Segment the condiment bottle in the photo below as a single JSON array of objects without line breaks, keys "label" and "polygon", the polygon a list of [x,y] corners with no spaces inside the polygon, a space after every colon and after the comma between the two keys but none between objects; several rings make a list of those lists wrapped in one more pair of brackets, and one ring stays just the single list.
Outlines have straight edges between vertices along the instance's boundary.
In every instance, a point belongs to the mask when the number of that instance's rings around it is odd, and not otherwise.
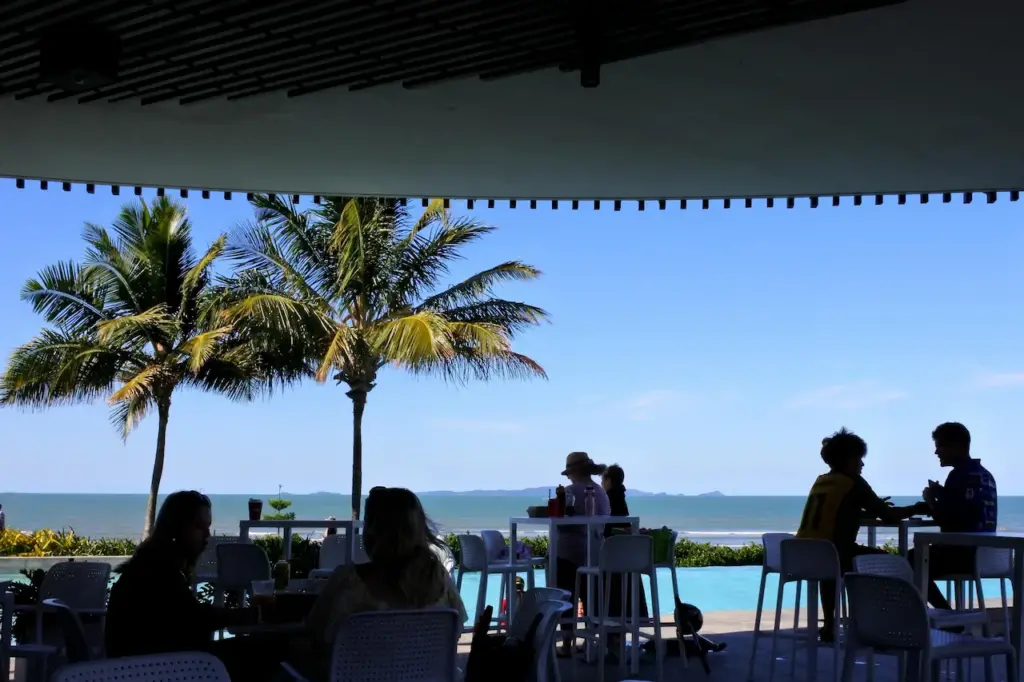
[{"label": "condiment bottle", "polygon": [[290,577],[290,566],[288,562],[282,559],[274,565],[273,576],[275,584],[275,590],[285,590],[288,585]]},{"label": "condiment bottle", "polygon": [[557,501],[552,495],[551,489],[549,489],[549,495],[547,505],[547,511],[548,517],[556,517],[558,514],[557,505]]},{"label": "condiment bottle", "polygon": [[556,488],[557,512],[557,516],[561,517],[565,516],[566,504],[566,494],[564,486],[560,485]]},{"label": "condiment bottle", "polygon": [[584,514],[588,516],[595,516],[595,491],[593,485],[587,485],[585,489]]}]

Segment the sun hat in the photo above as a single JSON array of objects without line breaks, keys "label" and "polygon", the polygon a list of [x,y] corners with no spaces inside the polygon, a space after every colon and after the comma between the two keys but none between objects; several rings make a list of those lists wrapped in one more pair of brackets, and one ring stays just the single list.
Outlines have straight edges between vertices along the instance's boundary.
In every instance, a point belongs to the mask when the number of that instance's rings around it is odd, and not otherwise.
[{"label": "sun hat", "polygon": [[591,474],[602,474],[606,469],[605,465],[601,465],[594,462],[586,452],[573,452],[566,456],[565,468],[562,473],[563,476],[569,475],[570,472],[583,472]]}]

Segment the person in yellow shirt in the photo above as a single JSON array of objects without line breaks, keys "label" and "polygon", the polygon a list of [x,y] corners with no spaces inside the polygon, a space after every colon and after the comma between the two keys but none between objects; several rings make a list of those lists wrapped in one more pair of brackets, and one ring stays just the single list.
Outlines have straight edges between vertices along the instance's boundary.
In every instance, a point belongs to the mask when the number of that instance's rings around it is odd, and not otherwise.
[{"label": "person in yellow shirt", "polygon": [[[894,522],[913,516],[916,507],[893,507],[887,502],[888,498],[880,498],[862,476],[867,445],[863,439],[847,429],[843,428],[822,441],[821,458],[829,467],[829,472],[818,476],[811,488],[803,511],[797,537],[829,540],[835,545],[843,573],[852,571],[854,557],[871,553],[881,553],[885,550],[857,545],[862,519],[880,519],[887,522]],[[824,623],[820,633],[822,641],[832,641],[834,633],[835,584],[822,581],[820,587]]]}]

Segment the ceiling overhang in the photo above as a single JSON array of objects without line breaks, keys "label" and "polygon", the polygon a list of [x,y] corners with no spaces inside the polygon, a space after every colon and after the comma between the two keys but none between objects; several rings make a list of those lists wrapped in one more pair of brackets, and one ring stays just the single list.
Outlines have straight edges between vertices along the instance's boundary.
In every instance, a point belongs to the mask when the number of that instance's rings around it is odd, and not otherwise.
[{"label": "ceiling overhang", "polygon": [[[857,12],[864,4],[831,2],[830,19],[816,2],[642,0],[629,15],[604,16],[598,48],[572,2],[548,3],[561,9],[555,15],[524,11],[535,4],[476,0],[249,4],[206,0],[140,3],[46,1],[5,6],[0,12],[0,176],[98,184],[292,193],[486,198],[659,200],[1004,191],[1024,187],[1024,100],[1016,87],[1024,55],[1017,28],[1024,23],[1024,3],[1009,1],[911,0]],[[99,54],[68,81],[55,77],[67,53],[43,58],[53,3],[95,29],[62,42],[83,48],[104,37],[117,41],[117,56]],[[329,39],[332,16],[349,32]],[[317,26],[324,44],[298,30]],[[109,58],[121,64],[111,75]]]}]

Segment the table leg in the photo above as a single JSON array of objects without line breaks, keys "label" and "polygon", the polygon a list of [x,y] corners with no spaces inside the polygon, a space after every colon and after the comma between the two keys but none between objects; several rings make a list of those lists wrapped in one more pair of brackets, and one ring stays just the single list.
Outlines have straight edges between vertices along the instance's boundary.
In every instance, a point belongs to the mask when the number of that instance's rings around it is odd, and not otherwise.
[{"label": "table leg", "polygon": [[872,548],[877,547],[877,528],[874,526],[869,526],[867,530],[867,545]]},{"label": "table leg", "polygon": [[1017,654],[1017,682],[1024,682],[1024,665],[1021,661],[1021,656],[1024,651],[1024,610],[1023,599],[1018,599],[1017,590],[1024,586],[1024,552],[1020,549],[1013,549],[1014,563],[1014,576],[1013,585],[1015,590],[1012,608],[1012,616],[1013,620],[1011,624],[1012,636],[1012,642]]},{"label": "table leg", "polygon": [[[557,570],[558,528],[553,522],[549,521],[549,546],[547,568],[547,581],[546,585],[549,587],[557,587]],[[576,611],[576,606],[574,603],[572,615],[575,619]]]},{"label": "table leg", "polygon": [[918,586],[923,599],[927,602],[929,578],[929,544],[926,542],[918,542],[915,536],[914,546],[915,552],[915,562],[914,571]]},{"label": "table leg", "polygon": [[[514,619],[516,604],[516,583],[517,573],[510,573],[506,581],[507,589],[507,594],[505,597],[507,601],[506,618],[506,632],[510,629]],[[517,527],[515,523],[510,523],[509,546],[509,559],[510,563],[516,563],[518,560],[516,556],[517,534]]]},{"label": "table leg", "polygon": [[908,556],[909,544],[909,527],[905,521],[902,521],[899,526],[898,544],[899,548],[899,554],[904,557]]}]

